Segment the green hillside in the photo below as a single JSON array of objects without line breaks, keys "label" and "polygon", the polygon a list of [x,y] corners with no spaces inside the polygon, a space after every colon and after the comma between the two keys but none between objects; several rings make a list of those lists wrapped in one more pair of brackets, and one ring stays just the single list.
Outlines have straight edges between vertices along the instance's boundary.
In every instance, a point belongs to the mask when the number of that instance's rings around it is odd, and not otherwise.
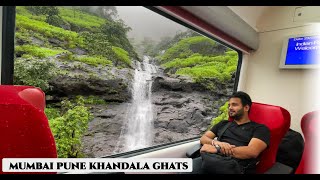
[{"label": "green hillside", "polygon": [[[137,58],[137,55],[127,39],[126,34],[128,27],[118,22],[112,22],[100,17],[75,9],[59,7],[57,15],[53,15],[51,16],[38,10],[30,10],[30,7],[17,7],[16,24],[16,51],[17,57],[40,58],[51,57],[63,53],[67,53],[69,58],[68,60],[80,61],[94,66],[101,65],[103,66],[108,65],[123,67],[130,67],[131,63],[131,58]],[[72,50],[76,48],[82,48],[86,53],[84,57],[76,57]],[[109,35],[112,33],[105,31],[108,29],[120,32],[118,37]],[[40,13],[44,14],[35,14],[35,12]]]},{"label": "green hillside", "polygon": [[206,37],[202,36],[194,36],[185,38],[173,45],[162,54],[158,58],[159,63],[164,67],[166,72],[168,72],[172,74],[183,75],[191,77],[197,82],[202,83],[210,89],[212,85],[207,83],[211,79],[219,82],[224,83],[231,80],[232,74],[234,74],[237,68],[238,60],[238,53],[223,46]]}]

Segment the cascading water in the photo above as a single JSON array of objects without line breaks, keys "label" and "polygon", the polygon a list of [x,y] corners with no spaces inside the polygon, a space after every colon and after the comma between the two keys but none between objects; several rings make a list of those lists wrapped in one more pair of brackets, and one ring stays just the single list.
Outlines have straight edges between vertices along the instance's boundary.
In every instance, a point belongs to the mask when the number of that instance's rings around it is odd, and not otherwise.
[{"label": "cascading water", "polygon": [[125,123],[122,129],[118,144],[115,149],[115,153],[124,152],[147,147],[152,145],[153,135],[153,114],[151,98],[152,73],[156,73],[158,68],[149,63],[149,57],[145,56],[142,63],[136,61],[136,66],[133,83],[132,96],[132,104],[128,110],[127,119],[123,121],[126,122]]}]

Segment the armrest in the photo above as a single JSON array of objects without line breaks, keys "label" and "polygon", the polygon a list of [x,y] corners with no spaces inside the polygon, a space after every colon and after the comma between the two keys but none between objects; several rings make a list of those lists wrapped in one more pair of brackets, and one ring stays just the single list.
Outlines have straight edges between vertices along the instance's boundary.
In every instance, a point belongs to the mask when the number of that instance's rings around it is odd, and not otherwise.
[{"label": "armrest", "polygon": [[276,162],[269,170],[264,173],[265,174],[289,174],[293,173],[293,168],[291,167],[278,162]]},{"label": "armrest", "polygon": [[188,158],[194,158],[200,156],[200,150],[202,145],[199,143],[197,144],[191,148],[192,149],[187,150],[186,155]]}]

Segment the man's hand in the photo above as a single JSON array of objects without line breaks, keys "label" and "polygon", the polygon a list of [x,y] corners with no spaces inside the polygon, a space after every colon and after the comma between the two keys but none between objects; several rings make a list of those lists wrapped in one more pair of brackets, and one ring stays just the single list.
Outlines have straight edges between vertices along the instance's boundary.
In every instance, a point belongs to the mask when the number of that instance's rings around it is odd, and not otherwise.
[{"label": "man's hand", "polygon": [[217,153],[217,149],[213,146],[208,144],[204,144],[200,150],[200,152],[216,153]]},{"label": "man's hand", "polygon": [[237,147],[235,145],[231,145],[231,144],[225,142],[215,141],[214,143],[215,145],[219,145],[221,148],[221,153],[227,156],[231,156],[233,154],[232,149],[233,148]]}]

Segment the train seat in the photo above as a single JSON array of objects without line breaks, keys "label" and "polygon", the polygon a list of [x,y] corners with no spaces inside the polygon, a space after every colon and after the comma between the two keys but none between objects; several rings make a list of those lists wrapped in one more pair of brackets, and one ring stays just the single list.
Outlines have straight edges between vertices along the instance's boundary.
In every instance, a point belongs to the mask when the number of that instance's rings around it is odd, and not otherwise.
[{"label": "train seat", "polygon": [[[270,130],[270,144],[268,148],[260,155],[260,161],[257,167],[257,173],[274,174],[287,174],[292,173],[292,168],[283,164],[276,162],[276,156],[279,145],[282,139],[288,130],[289,130],[291,119],[290,113],[285,109],[279,106],[277,106],[253,102],[251,108],[249,115],[249,119],[255,122],[263,124],[267,126]],[[200,143],[191,149],[187,151],[186,156],[192,158],[199,155]],[[228,121],[233,121],[230,117]]]},{"label": "train seat", "polygon": [[[57,158],[57,153],[55,141],[52,133],[50,129],[48,120],[44,112],[45,104],[45,96],[42,90],[29,86],[0,85],[0,158]],[[2,161],[0,161],[0,173],[2,173]]]},{"label": "train seat", "polygon": [[318,142],[314,141],[319,139],[317,131],[319,131],[316,124],[319,119],[320,115],[320,111],[313,111],[304,115],[301,120],[301,127],[304,137],[305,142],[304,149],[300,163],[295,173],[296,174],[313,174],[317,172],[316,167],[313,161],[315,158],[310,155],[314,155],[313,156],[316,154],[315,150],[315,146]]},{"label": "train seat", "polygon": [[[280,166],[283,168],[288,169],[287,166],[281,164],[276,162],[276,156],[280,142],[286,133],[289,129],[291,120],[291,116],[289,112],[285,109],[279,106],[272,105],[253,102],[251,108],[249,115],[249,119],[255,122],[260,123],[265,125],[269,128],[271,137],[270,138],[270,146],[261,154],[261,158],[259,163],[257,166],[257,173],[281,173],[281,171],[275,172],[277,169],[281,169]],[[267,171],[271,169],[273,171]]]}]

